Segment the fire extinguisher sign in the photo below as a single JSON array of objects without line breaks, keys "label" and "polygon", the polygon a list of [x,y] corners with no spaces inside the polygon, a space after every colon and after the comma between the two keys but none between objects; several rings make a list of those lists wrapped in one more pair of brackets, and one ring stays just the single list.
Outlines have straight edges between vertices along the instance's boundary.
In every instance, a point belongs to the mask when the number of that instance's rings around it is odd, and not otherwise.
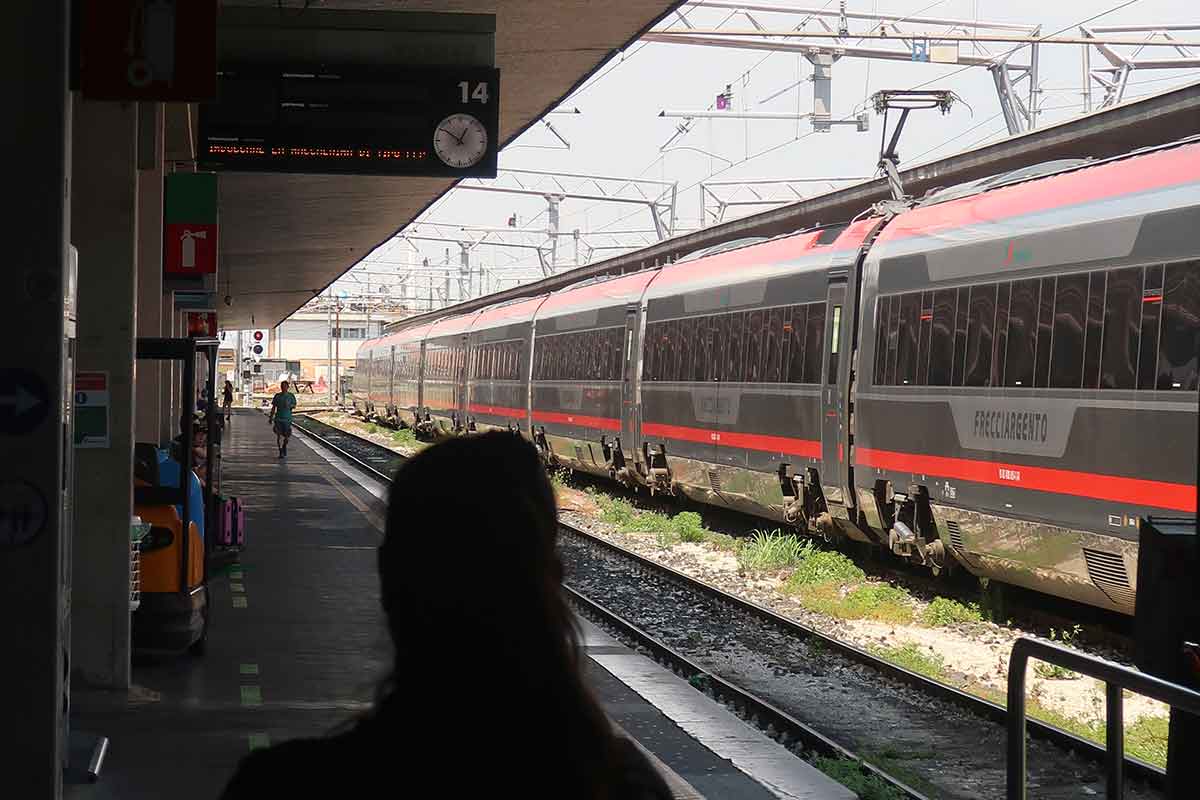
[{"label": "fire extinguisher sign", "polygon": [[173,277],[196,276],[216,273],[218,239],[217,210],[217,175],[213,173],[176,173],[165,177],[163,262],[164,275]]}]

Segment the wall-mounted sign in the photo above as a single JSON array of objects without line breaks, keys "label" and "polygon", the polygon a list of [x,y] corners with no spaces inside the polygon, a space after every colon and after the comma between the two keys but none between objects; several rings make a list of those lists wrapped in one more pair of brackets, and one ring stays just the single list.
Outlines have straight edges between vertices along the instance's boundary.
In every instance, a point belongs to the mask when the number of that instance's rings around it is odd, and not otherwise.
[{"label": "wall-mounted sign", "polygon": [[81,449],[94,448],[106,448],[110,446],[109,412],[109,372],[77,372],[75,382],[74,411],[74,442],[76,447]]},{"label": "wall-mounted sign", "polygon": [[364,67],[337,68],[300,63],[265,65],[222,65],[219,71],[217,101],[201,106],[199,160],[206,168],[219,171],[495,177],[499,145],[499,72],[491,67],[446,67],[441,69]]},{"label": "wall-mounted sign", "polygon": [[81,6],[78,24],[79,56],[79,87],[84,97],[91,99],[136,101],[201,101],[213,99],[216,91],[217,51],[216,38],[217,0],[78,0]]},{"label": "wall-mounted sign", "polygon": [[214,173],[174,173],[165,177],[163,244],[163,272],[166,277],[200,276],[216,272],[218,244],[217,207],[218,190],[217,177]]},{"label": "wall-mounted sign", "polygon": [[217,337],[218,333],[217,326],[217,313],[213,311],[188,311],[186,315],[187,337]]}]

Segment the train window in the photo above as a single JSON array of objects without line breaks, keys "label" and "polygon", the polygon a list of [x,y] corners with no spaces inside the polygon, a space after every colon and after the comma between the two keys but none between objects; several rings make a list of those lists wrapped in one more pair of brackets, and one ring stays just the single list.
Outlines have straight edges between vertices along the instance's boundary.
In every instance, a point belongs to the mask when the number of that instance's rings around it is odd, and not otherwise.
[{"label": "train window", "polygon": [[782,352],[784,347],[782,324],[782,316],[786,309],[774,308],[768,312],[768,322],[766,332],[766,353],[765,364],[762,379],[767,382],[776,383],[781,381]]},{"label": "train window", "polygon": [[667,374],[666,379],[672,381],[680,381],[682,372],[682,364],[684,357],[684,345],[682,340],[683,320],[676,319],[667,323],[669,335],[670,354],[667,363]]},{"label": "train window", "polygon": [[806,354],[804,369],[803,383],[819,384],[821,373],[826,312],[826,306],[824,302],[808,304],[805,350]]},{"label": "train window", "polygon": [[915,381],[917,358],[918,333],[921,296],[921,292],[910,292],[900,296],[900,310],[896,364],[895,385],[912,385]]},{"label": "train window", "polygon": [[1112,270],[1109,272],[1104,321],[1102,361],[1100,387],[1108,389],[1135,389],[1137,382],[1137,364],[1141,326],[1143,287],[1143,267]]},{"label": "train window", "polygon": [[1009,311],[1011,295],[1011,282],[998,283],[996,315],[996,321],[994,329],[994,343],[989,386],[1003,386],[1007,339]]},{"label": "train window", "polygon": [[760,382],[762,378],[762,366],[764,358],[764,312],[759,309],[748,312],[747,318],[746,339],[746,352],[744,372],[744,380],[748,382]]},{"label": "train window", "polygon": [[745,343],[744,338],[744,314],[740,313],[728,314],[729,323],[726,342],[726,359],[722,377],[725,382],[738,382],[743,380],[743,370]]},{"label": "train window", "polygon": [[780,308],[781,325],[779,336],[780,358],[779,376],[778,380],[785,383],[788,379],[788,372],[790,363],[793,334],[793,326],[792,322],[793,306]]},{"label": "train window", "polygon": [[933,386],[951,386],[954,349],[954,331],[957,293],[954,289],[944,289],[933,292],[933,303],[929,352],[929,366],[927,384]]},{"label": "train window", "polygon": [[921,303],[920,307],[916,385],[926,385],[928,379],[931,330],[932,326],[933,310],[932,306],[934,293],[928,291],[921,293]]},{"label": "train window", "polygon": [[654,343],[656,339],[656,325],[653,323],[648,323],[645,327],[645,331],[643,335],[644,341],[642,345],[642,377],[643,381],[650,381],[654,379]]},{"label": "train window", "polygon": [[1157,375],[1156,364],[1158,349],[1159,328],[1163,295],[1163,265],[1146,267],[1145,281],[1142,299],[1142,320],[1137,389],[1154,389]]},{"label": "train window", "polygon": [[1037,279],[1015,280],[1012,285],[1008,320],[1005,365],[1004,370],[1004,385],[1011,387],[1032,387],[1037,349],[1037,326],[1039,283]]},{"label": "train window", "polygon": [[900,316],[901,296],[893,296],[889,299],[888,326],[888,340],[886,360],[885,383],[889,385],[895,385],[897,381],[897,359],[901,320]]},{"label": "train window", "polygon": [[956,303],[954,337],[954,355],[953,359],[951,385],[960,386],[964,384],[967,348],[969,309],[969,287],[959,287],[956,294]]},{"label": "train window", "polygon": [[588,356],[583,338],[579,333],[565,335],[568,342],[570,357],[570,380],[580,380],[588,378],[587,370],[588,366],[587,360]]},{"label": "train window", "polygon": [[1105,296],[1106,274],[1102,272],[1092,272],[1089,277],[1089,290],[1087,311],[1082,388],[1094,389],[1099,387],[1099,379]]},{"label": "train window", "polygon": [[991,363],[993,331],[997,293],[997,286],[993,284],[970,287],[970,292],[964,385],[976,387],[988,386],[991,376]]},{"label": "train window", "polygon": [[675,379],[682,381],[691,380],[694,356],[696,322],[696,318],[686,318],[678,322],[679,328],[679,362]]},{"label": "train window", "polygon": [[1036,356],[1034,378],[1034,386],[1043,388],[1049,386],[1049,375],[1053,330],[1053,316],[1054,300],[1056,292],[1056,277],[1042,278],[1040,282],[1038,321],[1036,341]]},{"label": "train window", "polygon": [[654,380],[660,381],[665,380],[667,376],[666,343],[667,332],[665,323],[660,322],[656,326],[654,348],[655,369],[654,374]]},{"label": "train window", "polygon": [[611,380],[619,380],[623,379],[626,354],[626,346],[630,335],[625,328],[613,328],[610,332],[611,343],[610,356],[611,360],[610,369]]},{"label": "train window", "polygon": [[1089,282],[1087,274],[1058,276],[1056,286],[1050,380],[1050,386],[1054,388],[1080,388],[1082,384],[1083,370],[1085,317]]},{"label": "train window", "polygon": [[834,305],[832,311],[832,321],[830,327],[830,337],[829,350],[830,356],[827,377],[827,382],[830,386],[836,383],[839,363],[840,326],[841,316],[841,305]]},{"label": "train window", "polygon": [[1200,357],[1200,262],[1194,261],[1168,265],[1165,270],[1158,363],[1158,389],[1195,391],[1198,386],[1198,361]]},{"label": "train window", "polygon": [[712,318],[707,316],[696,318],[695,343],[695,348],[692,374],[689,379],[694,382],[702,382],[709,379],[710,366],[711,360]]},{"label": "train window", "polygon": [[805,327],[808,323],[808,306],[792,306],[784,309],[784,334],[787,338],[787,355],[781,369],[781,378],[793,384],[797,384],[804,379],[804,335]]},{"label": "train window", "polygon": [[887,371],[888,341],[888,335],[890,320],[890,297],[879,297],[876,301],[876,321],[875,362],[874,381],[875,385],[886,385]]}]

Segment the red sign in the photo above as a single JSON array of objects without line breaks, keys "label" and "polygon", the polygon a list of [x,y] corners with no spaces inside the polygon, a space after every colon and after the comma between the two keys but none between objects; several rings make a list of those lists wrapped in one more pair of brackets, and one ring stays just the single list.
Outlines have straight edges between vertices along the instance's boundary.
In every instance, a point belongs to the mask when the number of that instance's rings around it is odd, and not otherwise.
[{"label": "red sign", "polygon": [[217,314],[213,311],[203,311],[199,312],[186,312],[187,336],[192,337],[206,337],[215,338],[217,334]]},{"label": "red sign", "polygon": [[198,275],[215,273],[217,264],[217,225],[200,223],[166,223],[164,227],[164,261],[163,270],[165,275]]},{"label": "red sign", "polygon": [[215,99],[217,74],[216,55],[216,28],[217,0],[78,0],[82,5],[79,33],[79,70],[80,88],[84,98],[106,100],[208,101]]}]

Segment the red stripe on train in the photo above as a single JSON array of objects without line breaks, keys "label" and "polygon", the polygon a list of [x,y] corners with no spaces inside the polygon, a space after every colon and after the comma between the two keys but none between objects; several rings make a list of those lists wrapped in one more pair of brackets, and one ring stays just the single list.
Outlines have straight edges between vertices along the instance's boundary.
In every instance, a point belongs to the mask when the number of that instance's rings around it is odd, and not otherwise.
[{"label": "red stripe on train", "polygon": [[568,413],[533,410],[533,420],[539,422],[545,422],[616,431],[621,430],[621,421],[617,419]]},{"label": "red stripe on train", "polygon": [[644,436],[654,436],[685,441],[714,444],[718,446],[749,449],[770,452],[776,452],[812,458],[821,458],[820,442],[770,435],[715,431],[708,429],[677,426],[658,423],[643,423],[642,430]]},{"label": "red stripe on train", "polygon": [[1151,480],[978,460],[910,454],[865,448],[855,450],[856,465],[894,471],[953,478],[979,483],[1014,486],[1021,488],[1194,513],[1197,507],[1195,486]]},{"label": "red stripe on train", "polygon": [[521,409],[497,406],[477,404],[468,404],[468,411],[477,414],[484,414],[512,418],[524,418],[526,414],[525,410]]}]

